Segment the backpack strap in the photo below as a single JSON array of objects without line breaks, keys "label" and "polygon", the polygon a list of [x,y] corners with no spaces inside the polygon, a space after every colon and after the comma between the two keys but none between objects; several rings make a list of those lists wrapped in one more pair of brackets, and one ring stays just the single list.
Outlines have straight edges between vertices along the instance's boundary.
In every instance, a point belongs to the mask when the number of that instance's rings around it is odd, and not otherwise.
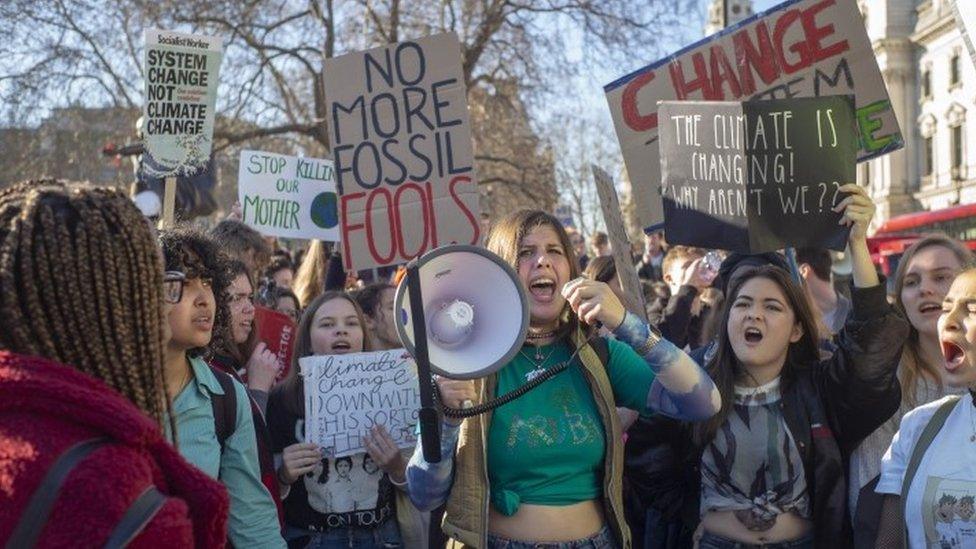
[{"label": "backpack strap", "polygon": [[237,398],[233,379],[230,375],[215,368],[210,368],[224,392],[223,395],[212,393],[210,395],[213,412],[216,436],[222,453],[225,447],[226,440],[235,432],[237,424]]},{"label": "backpack strap", "polygon": [[109,439],[102,437],[84,440],[72,446],[62,453],[52,465],[33,494],[10,538],[4,546],[8,549],[18,549],[34,547],[44,528],[62,485],[75,466],[93,451],[109,443]]},{"label": "backpack strap", "polygon": [[936,411],[926,425],[915,445],[905,472],[901,492],[900,504],[903,521],[906,525],[903,531],[903,548],[909,548],[907,534],[906,508],[908,493],[921,461],[934,439],[941,430],[961,396],[957,395],[946,400]]},{"label": "backpack strap", "polygon": [[133,502],[114,529],[104,547],[106,549],[115,549],[125,547],[138,535],[160,510],[166,502],[166,497],[153,486],[150,486]]}]

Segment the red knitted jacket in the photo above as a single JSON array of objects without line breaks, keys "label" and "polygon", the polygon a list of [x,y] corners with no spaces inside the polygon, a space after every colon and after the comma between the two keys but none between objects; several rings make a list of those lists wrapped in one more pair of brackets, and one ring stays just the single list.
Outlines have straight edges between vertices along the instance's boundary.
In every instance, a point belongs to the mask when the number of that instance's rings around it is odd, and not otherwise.
[{"label": "red knitted jacket", "polygon": [[163,437],[157,425],[131,403],[102,382],[75,369],[44,359],[0,351],[0,545],[5,545],[19,521],[24,508],[52,464],[66,449],[83,440],[106,436],[114,442],[98,448],[77,464],[65,481],[38,542],[38,547],[101,547],[132,502],[152,483],[169,499],[129,547],[224,547],[229,500],[224,487],[185,461]]}]

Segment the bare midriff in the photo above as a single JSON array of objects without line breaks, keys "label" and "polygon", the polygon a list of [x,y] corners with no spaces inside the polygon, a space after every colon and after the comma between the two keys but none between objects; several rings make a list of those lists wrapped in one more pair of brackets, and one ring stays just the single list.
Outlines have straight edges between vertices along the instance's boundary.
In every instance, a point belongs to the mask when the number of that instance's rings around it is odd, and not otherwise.
[{"label": "bare midriff", "polygon": [[786,542],[800,539],[810,532],[812,528],[812,522],[793,513],[779,514],[771,527],[762,531],[749,530],[735,515],[735,511],[710,511],[705,514],[702,520],[702,528],[706,532],[735,541],[748,544],[762,544]]},{"label": "bare midriff", "polygon": [[565,542],[588,538],[598,533],[604,525],[604,516],[600,500],[590,500],[570,505],[562,506],[539,505],[522,503],[514,515],[506,516],[499,513],[492,508],[489,517],[489,531],[492,535],[511,540],[538,542]]}]

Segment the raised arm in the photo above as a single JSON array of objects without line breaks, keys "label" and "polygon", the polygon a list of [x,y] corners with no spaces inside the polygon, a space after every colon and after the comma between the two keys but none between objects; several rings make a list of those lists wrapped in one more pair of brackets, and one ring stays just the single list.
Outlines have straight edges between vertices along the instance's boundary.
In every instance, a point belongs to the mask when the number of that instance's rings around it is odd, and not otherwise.
[{"label": "raised arm", "polygon": [[667,340],[654,333],[648,324],[629,311],[614,332],[616,338],[632,347],[654,373],[655,377],[647,396],[647,407],[668,416],[687,421],[699,421],[709,418],[721,409],[721,399],[719,391],[705,371],[690,357]]},{"label": "raised arm", "polygon": [[681,420],[696,421],[706,419],[718,412],[721,407],[721,398],[717,388],[703,369],[690,357],[651,329],[648,324],[632,313],[627,312],[609,287],[604,283],[577,278],[563,288],[563,294],[581,320],[591,324],[600,323],[608,327],[614,327],[613,332],[617,339],[627,344],[643,358],[655,377],[647,396],[647,405],[652,410]]}]

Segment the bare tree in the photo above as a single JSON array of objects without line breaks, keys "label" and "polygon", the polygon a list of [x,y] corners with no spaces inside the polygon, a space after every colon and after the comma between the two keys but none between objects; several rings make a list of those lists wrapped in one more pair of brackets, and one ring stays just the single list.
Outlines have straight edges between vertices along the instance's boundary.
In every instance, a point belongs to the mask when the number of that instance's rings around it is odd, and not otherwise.
[{"label": "bare tree", "polygon": [[[0,117],[9,125],[36,123],[56,106],[109,106],[137,108],[142,104],[142,30],[152,27],[216,35],[225,39],[215,140],[217,150],[266,137],[287,136],[301,153],[328,155],[327,104],[323,84],[325,59],[348,52],[448,30],[458,33],[462,44],[463,73],[472,104],[481,99],[508,99],[516,112],[534,113],[571,91],[570,78],[600,66],[632,67],[659,53],[653,48],[664,31],[676,28],[697,5],[696,0],[294,0],[5,0],[0,7],[0,104]],[[506,139],[504,126],[494,135],[476,134],[477,168],[486,184],[516,185],[545,162],[546,147],[542,143],[530,155],[502,156],[488,144]],[[583,44],[581,55],[571,63],[567,52]]]}]

